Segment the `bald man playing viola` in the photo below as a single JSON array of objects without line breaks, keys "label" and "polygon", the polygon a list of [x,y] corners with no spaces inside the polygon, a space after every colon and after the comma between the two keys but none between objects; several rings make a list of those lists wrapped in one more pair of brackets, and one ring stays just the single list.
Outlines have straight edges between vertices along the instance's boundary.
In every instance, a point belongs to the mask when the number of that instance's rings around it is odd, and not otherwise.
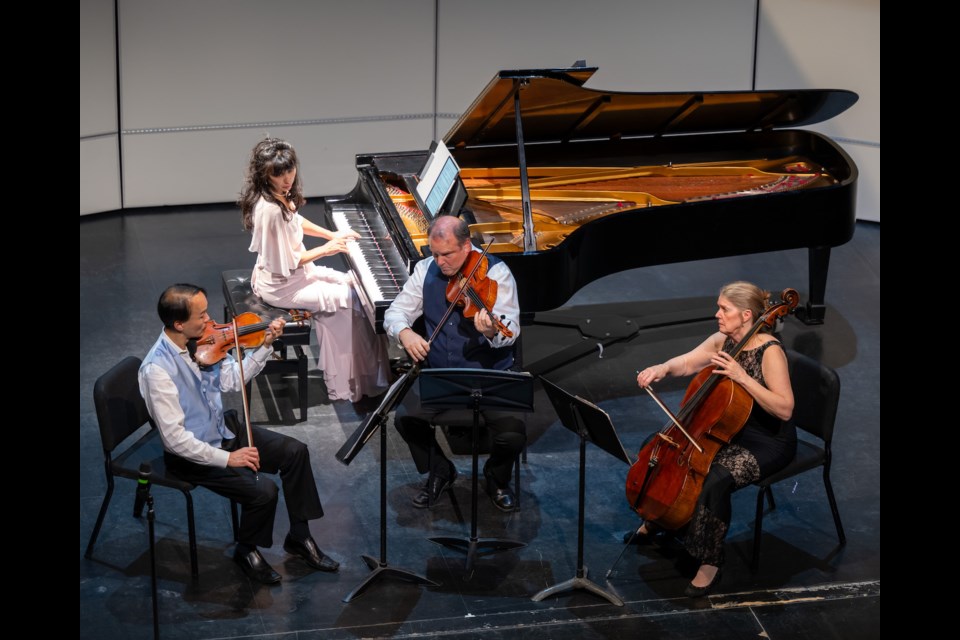
[{"label": "bald man playing viola", "polygon": [[[423,316],[427,336],[432,336],[447,310],[446,288],[458,274],[472,252],[481,252],[471,242],[467,223],[454,216],[441,216],[430,225],[428,236],[431,257],[418,262],[413,273],[385,314],[384,325],[389,336],[398,342],[414,361],[430,368],[473,368],[503,370],[515,370],[515,344],[520,332],[516,282],[507,265],[495,256],[488,255],[487,276],[497,283],[497,297],[491,313],[514,334],[509,337],[498,331],[492,318],[484,310],[466,318],[461,307],[456,307],[436,334],[432,343],[412,329],[414,322]],[[450,488],[458,476],[456,468],[438,446],[431,422],[441,411],[424,408],[420,403],[419,385],[415,385],[396,412],[395,426],[408,445],[419,473],[428,475],[425,484],[412,501],[415,508],[429,508],[435,505],[444,491]],[[502,511],[513,511],[516,500],[510,488],[511,470],[526,441],[524,423],[515,414],[484,410],[483,415],[490,439],[490,455],[484,466],[485,488],[494,505]]]}]

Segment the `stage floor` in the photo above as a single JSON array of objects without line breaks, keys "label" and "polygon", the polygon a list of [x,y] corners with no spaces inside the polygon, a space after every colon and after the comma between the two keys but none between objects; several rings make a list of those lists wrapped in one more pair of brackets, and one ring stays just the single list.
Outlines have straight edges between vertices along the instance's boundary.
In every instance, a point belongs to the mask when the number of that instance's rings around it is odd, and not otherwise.
[{"label": "stage floor", "polygon": [[[591,580],[626,601],[622,608],[581,589],[533,603],[530,596],[577,573],[578,438],[560,424],[540,384],[536,385],[536,412],[528,418],[529,456],[520,473],[521,511],[503,515],[480,492],[479,535],[525,542],[525,547],[480,558],[471,576],[464,571],[464,555],[429,542],[428,537],[470,535],[470,457],[453,458],[461,474],[452,494],[431,510],[415,510],[409,502],[422,482],[396,430],[388,428],[388,564],[425,576],[441,586],[426,588],[390,580],[379,581],[349,605],[341,600],[370,573],[360,554],[380,556],[379,440],[375,439],[346,467],[333,456],[372,406],[327,401],[320,371],[311,370],[308,421],[299,423],[295,381],[260,376],[252,394],[252,420],[307,442],[327,516],[310,527],[321,548],[342,563],[339,574],[314,573],[281,550],[287,527],[282,499],[273,546],[263,554],[284,577],[279,587],[252,585],[233,563],[228,501],[202,489],[195,491],[200,565],[200,582],[191,584],[185,509],[180,493],[156,487],[159,614],[162,638],[340,638],[452,636],[467,638],[772,638],[873,638],[880,634],[880,226],[859,222],[853,240],[832,252],[825,325],[809,327],[790,317],[781,332],[786,344],[837,369],[842,385],[831,472],[848,543],[840,548],[819,472],[813,471],[774,488],[778,506],[764,517],[760,572],[750,572],[756,490],[749,487],[736,495],[722,583],[708,598],[687,599],[682,592],[696,567],[674,546],[630,547],[611,571],[623,547],[621,536],[639,523],[623,495],[628,466],[590,444],[587,451],[585,557]],[[84,217],[80,223],[80,632],[81,638],[146,638],[152,635],[150,560],[146,521],[131,518],[134,483],[120,479],[92,560],[82,557],[106,488],[92,390],[95,379],[128,354],[142,357],[161,331],[155,310],[157,295],[168,284],[186,281],[206,286],[215,317],[223,305],[219,272],[253,264],[235,207],[226,205],[166,208]],[[806,299],[807,252],[798,250],[638,269],[607,277],[578,292],[563,310],[571,316],[595,319],[613,313],[635,320],[701,306],[711,313],[718,288],[729,280],[748,279],[776,291],[791,285]],[[636,370],[692,347],[716,328],[712,321],[645,331],[545,374],[548,379],[605,409],[630,457],[664,421],[652,401],[635,387]],[[523,328],[524,363],[527,367],[582,339],[576,329],[534,325]],[[661,385],[662,396],[674,409],[683,395],[683,380]]]}]

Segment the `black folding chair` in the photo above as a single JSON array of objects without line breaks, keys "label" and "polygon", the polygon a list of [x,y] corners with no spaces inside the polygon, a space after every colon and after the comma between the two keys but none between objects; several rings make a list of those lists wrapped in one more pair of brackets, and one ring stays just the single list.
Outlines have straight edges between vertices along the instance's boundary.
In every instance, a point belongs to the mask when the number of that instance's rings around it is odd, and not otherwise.
[{"label": "black folding chair", "polygon": [[[94,528],[85,553],[85,558],[90,558],[105,517],[114,489],[114,477],[120,477],[138,481],[140,464],[145,461],[150,463],[151,472],[149,477],[152,484],[176,489],[182,492],[186,501],[192,579],[196,581],[198,577],[197,547],[192,492],[196,485],[181,480],[166,468],[158,431],[151,421],[138,386],[138,371],[142,360],[132,356],[126,358],[97,379],[94,388],[94,399],[104,454],[104,465],[107,483],[107,490]],[[230,501],[234,540],[238,539],[239,523],[236,501]],[[133,437],[149,421],[151,429],[139,437]],[[141,517],[142,513],[134,513],[134,517]],[[114,455],[119,448],[123,453]]]},{"label": "black folding chair", "polygon": [[755,483],[758,488],[753,549],[752,570],[758,572],[764,501],[766,495],[771,510],[776,508],[772,490],[774,484],[815,468],[822,467],[823,482],[834,520],[840,545],[844,545],[846,541],[830,477],[832,451],[831,447],[840,392],[840,380],[835,370],[796,351],[787,350],[791,382],[795,398],[794,412],[790,420],[798,430],[806,432],[822,442],[822,446],[800,439],[794,460],[780,471]]}]

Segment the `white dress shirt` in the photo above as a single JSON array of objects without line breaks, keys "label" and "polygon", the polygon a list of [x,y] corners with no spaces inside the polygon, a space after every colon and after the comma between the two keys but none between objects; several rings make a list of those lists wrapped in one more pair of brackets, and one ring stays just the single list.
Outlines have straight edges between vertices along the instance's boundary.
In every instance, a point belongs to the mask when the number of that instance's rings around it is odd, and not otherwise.
[{"label": "white dress shirt", "polygon": [[[200,440],[184,428],[184,412],[179,401],[179,391],[167,371],[157,364],[148,364],[141,369],[138,375],[139,387],[149,412],[159,431],[164,448],[169,452],[198,464],[226,468],[229,452]],[[239,391],[241,387],[239,363],[229,354],[220,364],[220,391]],[[247,382],[261,371],[272,353],[272,347],[265,346],[248,352],[243,361],[243,371]],[[185,348],[181,350],[164,331],[163,336],[179,354],[199,379],[201,375],[199,367]]]}]

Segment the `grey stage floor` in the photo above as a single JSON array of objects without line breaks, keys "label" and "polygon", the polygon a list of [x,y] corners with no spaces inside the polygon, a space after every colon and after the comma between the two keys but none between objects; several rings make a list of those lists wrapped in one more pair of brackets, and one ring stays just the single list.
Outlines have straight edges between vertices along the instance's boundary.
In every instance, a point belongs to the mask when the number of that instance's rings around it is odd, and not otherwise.
[{"label": "grey stage floor", "polygon": [[[323,549],[343,563],[338,575],[312,573],[280,549],[287,519],[280,513],[274,547],[264,554],[285,579],[272,589],[251,584],[233,563],[228,502],[202,489],[195,492],[201,567],[199,584],[190,581],[185,510],[179,493],[156,488],[161,638],[328,638],[456,636],[466,638],[835,638],[880,637],[880,227],[860,222],[852,242],[833,251],[827,294],[827,323],[812,328],[789,318],[781,334],[787,345],[836,367],[842,381],[833,476],[848,543],[839,548],[819,473],[811,472],[776,488],[778,508],[765,516],[760,573],[750,573],[754,488],[736,494],[723,583],[711,597],[690,601],[682,593],[694,567],[674,546],[629,548],[609,577],[605,576],[622,550],[621,535],[638,524],[623,495],[627,466],[591,445],[587,457],[585,556],[590,578],[627,602],[622,609],[582,590],[532,603],[531,594],[576,575],[578,439],[561,425],[539,384],[535,412],[528,421],[529,457],[521,472],[522,510],[505,516],[480,494],[479,535],[524,541],[523,549],[480,558],[471,580],[464,580],[463,555],[428,542],[428,536],[468,536],[470,511],[469,456],[454,458],[462,475],[449,498],[432,510],[414,510],[408,503],[421,480],[394,428],[388,429],[388,558],[391,565],[423,574],[441,585],[427,589],[387,579],[350,604],[340,602],[369,572],[359,555],[379,555],[379,450],[370,445],[347,467],[333,456],[371,407],[327,400],[319,371],[311,371],[308,421],[298,423],[294,385],[278,376],[259,380],[253,392],[253,420],[308,442],[326,513],[311,529]],[[106,487],[92,392],[94,380],[127,354],[142,357],[161,330],[154,310],[158,293],[168,284],[186,280],[208,287],[212,310],[222,309],[219,272],[253,264],[236,210],[228,205],[158,209],[93,216],[80,221],[80,636],[86,638],[144,638],[152,636],[149,557],[146,522],[131,517],[134,482],[120,481],[92,560],[82,556]],[[720,284],[736,279],[751,279],[774,291],[790,286],[806,291],[806,251],[789,251],[632,270],[590,284],[567,303],[569,314],[593,318],[613,311],[635,318],[692,305],[711,305]],[[650,399],[637,392],[634,371],[690,347],[714,330],[713,322],[647,331],[549,373],[546,377],[608,411],[630,456],[664,422]],[[577,330],[531,325],[524,328],[524,362],[529,365],[581,339]],[[663,384],[663,397],[676,408],[685,384]]]}]

